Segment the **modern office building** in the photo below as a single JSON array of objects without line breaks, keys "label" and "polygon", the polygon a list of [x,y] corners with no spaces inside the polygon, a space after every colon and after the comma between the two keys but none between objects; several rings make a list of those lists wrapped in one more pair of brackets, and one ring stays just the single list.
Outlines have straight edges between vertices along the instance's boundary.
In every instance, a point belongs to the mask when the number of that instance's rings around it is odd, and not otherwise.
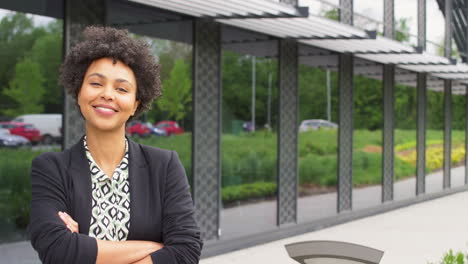
[{"label": "modern office building", "polygon": [[[313,230],[420,202],[467,189],[468,175],[465,156],[468,106],[466,99],[468,81],[467,48],[467,2],[459,0],[418,0],[413,4],[417,21],[417,36],[407,36],[400,40],[394,0],[382,0],[383,22],[377,22],[353,12],[353,0],[341,0],[335,5],[319,0],[325,8],[319,12],[292,0],[82,0],[5,0],[0,2],[1,9],[55,18],[63,21],[63,45],[65,53],[77,42],[84,27],[97,24],[128,29],[137,36],[154,39],[155,50],[167,40],[191,53],[189,60],[191,86],[185,108],[184,126],[190,128],[183,144],[183,154],[179,152],[190,180],[197,218],[205,239],[204,257]],[[83,122],[73,99],[64,97],[63,148],[72,145],[84,132]],[[427,14],[430,2],[432,8],[437,7],[444,20],[443,55],[434,55],[427,51],[426,32],[432,30],[431,18]],[[435,165],[427,163],[436,151],[444,158]],[[377,105],[379,114],[366,112],[365,104]]]}]

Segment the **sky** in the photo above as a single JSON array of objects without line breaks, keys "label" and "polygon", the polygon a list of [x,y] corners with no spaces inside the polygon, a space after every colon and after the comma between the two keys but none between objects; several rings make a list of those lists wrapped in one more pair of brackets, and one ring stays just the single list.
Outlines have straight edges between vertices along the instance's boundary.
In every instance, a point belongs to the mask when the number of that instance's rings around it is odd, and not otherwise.
[{"label": "sky", "polygon": [[[435,0],[426,0],[427,4],[427,15],[426,28],[427,40],[436,43],[441,43],[444,36],[444,18]],[[417,34],[417,0],[395,0],[395,19],[396,21],[401,18],[407,18],[410,30],[410,34],[416,36]],[[354,12],[378,21],[383,21],[383,0],[354,0]],[[300,6],[309,6],[310,14],[317,14],[324,9],[328,10],[333,7],[324,3],[329,3],[335,6],[339,4],[339,0],[298,0]],[[44,17],[45,16],[32,15],[33,18],[36,25],[43,25],[53,20],[52,18]],[[435,45],[427,44],[427,51],[431,53],[435,53],[436,49]],[[9,12],[8,10],[0,9],[0,19]],[[412,37],[409,44],[416,45],[416,37]],[[365,27],[369,30],[368,26]]]}]

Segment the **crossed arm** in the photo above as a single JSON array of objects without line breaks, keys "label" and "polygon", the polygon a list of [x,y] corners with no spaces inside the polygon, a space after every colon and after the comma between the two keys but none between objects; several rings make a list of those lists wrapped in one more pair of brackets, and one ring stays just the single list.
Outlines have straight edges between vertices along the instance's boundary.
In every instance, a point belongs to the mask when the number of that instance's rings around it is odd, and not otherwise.
[{"label": "crossed arm", "polygon": [[[111,241],[97,240],[98,253],[96,262],[97,264],[104,263],[118,263],[127,264],[131,263],[136,264],[153,264],[150,254],[162,248],[164,244],[150,241]],[[79,233],[79,225],[74,219],[65,212],[58,212],[58,215],[71,233]]]}]

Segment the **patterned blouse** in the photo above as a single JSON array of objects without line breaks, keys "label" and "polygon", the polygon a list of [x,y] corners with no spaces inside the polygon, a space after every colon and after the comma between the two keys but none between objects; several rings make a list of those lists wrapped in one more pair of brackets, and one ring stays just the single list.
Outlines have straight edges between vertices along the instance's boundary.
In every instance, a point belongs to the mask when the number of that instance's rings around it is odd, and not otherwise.
[{"label": "patterned blouse", "polygon": [[92,212],[89,232],[89,236],[102,240],[115,241],[123,241],[127,239],[130,225],[130,198],[128,174],[128,143],[126,138],[125,145],[125,153],[123,158],[113,173],[112,178],[109,178],[99,167],[92,157],[87,145],[85,135],[84,144],[86,154],[90,168],[92,187]]}]

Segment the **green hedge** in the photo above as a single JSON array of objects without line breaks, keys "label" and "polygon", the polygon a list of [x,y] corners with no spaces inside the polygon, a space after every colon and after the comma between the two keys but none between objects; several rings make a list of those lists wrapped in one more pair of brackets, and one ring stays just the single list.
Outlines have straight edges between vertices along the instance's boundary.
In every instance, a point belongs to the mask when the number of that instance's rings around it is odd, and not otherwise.
[{"label": "green hedge", "polygon": [[267,182],[255,182],[255,183],[232,186],[222,188],[221,194],[222,196],[222,200],[224,204],[228,204],[237,201],[252,199],[263,198],[271,197],[275,195],[277,191],[277,186],[275,183]]},{"label": "green hedge", "polygon": [[0,215],[4,220],[15,223],[18,228],[25,228],[29,220],[29,211],[31,196],[30,171],[31,163],[32,159],[45,151],[33,151],[26,149],[0,149],[0,178]]}]

